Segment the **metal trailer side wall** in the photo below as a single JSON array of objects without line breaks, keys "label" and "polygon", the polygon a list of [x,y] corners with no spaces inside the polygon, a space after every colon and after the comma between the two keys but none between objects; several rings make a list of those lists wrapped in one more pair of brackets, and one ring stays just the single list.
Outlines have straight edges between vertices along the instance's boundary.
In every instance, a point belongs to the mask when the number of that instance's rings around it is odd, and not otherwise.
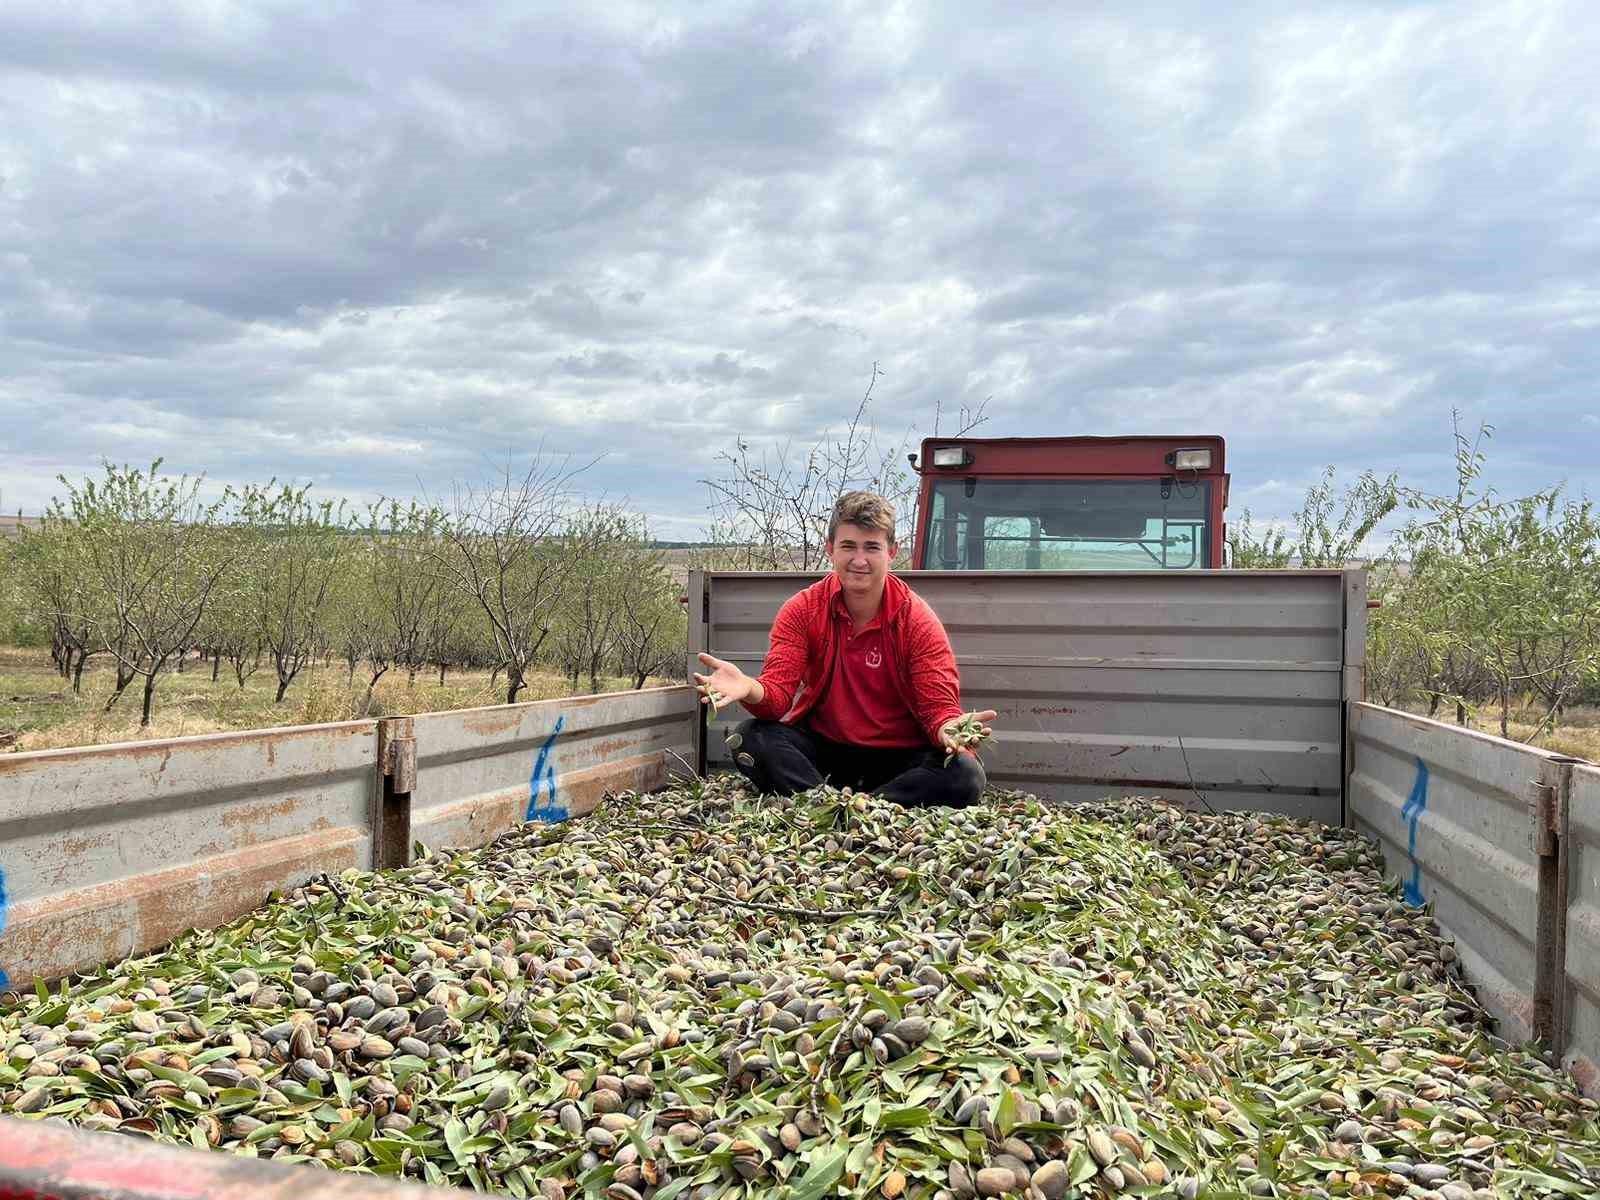
[{"label": "metal trailer side wall", "polygon": [[293,886],[318,873],[369,864],[367,812],[374,776],[375,722],[365,721],[0,756],[0,980],[16,988],[151,949],[190,928],[223,925],[258,904],[273,889]]},{"label": "metal trailer side wall", "polygon": [[1539,867],[1529,839],[1528,791],[1548,754],[1492,736],[1368,704],[1352,705],[1353,768],[1349,797],[1352,827],[1380,843],[1387,872],[1401,880],[1408,903],[1430,902],[1441,925],[1454,939],[1481,1001],[1501,1020],[1501,1033],[1516,1042],[1532,1038]]},{"label": "metal trailer side wall", "polygon": [[[1213,807],[1274,812],[1336,824],[1342,822],[1344,666],[1362,661],[1365,624],[1363,572],[1309,571],[1283,572],[912,572],[899,576],[932,605],[950,635],[960,670],[965,710],[996,709],[995,744],[984,756],[990,783],[1071,802],[1115,794],[1160,794],[1191,801],[1198,791]],[[773,619],[782,603],[818,577],[804,574],[694,572],[690,578],[690,651],[703,648],[753,674],[762,669]],[[745,715],[736,708],[719,715],[704,743],[708,763],[727,762],[721,733]]]},{"label": "metal trailer side wall", "polygon": [[[260,905],[272,890],[295,887],[319,873],[404,863],[414,840],[434,848],[481,845],[524,819],[556,820],[590,811],[604,790],[659,788],[692,754],[696,701],[691,688],[679,687],[390,719],[0,756],[0,986],[22,987],[156,948],[191,928],[220,926]],[[416,755],[403,793],[395,796],[388,765],[379,761],[380,727],[403,730]],[[373,837],[393,819],[404,838]]]},{"label": "metal trailer side wall", "polygon": [[1350,706],[1352,768],[1348,791],[1350,825],[1380,843],[1388,873],[1400,883],[1405,903],[1430,905],[1443,930],[1451,936],[1480,1001],[1499,1020],[1499,1034],[1515,1043],[1537,1039],[1565,1065],[1588,1096],[1600,1095],[1600,767],[1443,722],[1362,703]]},{"label": "metal trailer side wall", "polygon": [[1567,1035],[1564,1062],[1588,1094],[1600,1097],[1600,766],[1580,765],[1572,770],[1568,805],[1567,840],[1569,855],[1565,875],[1567,919],[1564,940],[1564,975],[1561,1014]]},{"label": "metal trailer side wall", "polygon": [[84,1132],[57,1121],[0,1118],[0,1200],[306,1200],[468,1200],[477,1193],[449,1188],[428,1187],[410,1180],[396,1181],[210,1151],[152,1144],[125,1134]]},{"label": "metal trailer side wall", "polygon": [[417,752],[417,781],[411,804],[412,838],[431,848],[480,845],[525,819],[560,820],[590,813],[606,791],[660,789],[675,774],[690,774],[696,699],[687,687],[680,686],[430,714],[413,718]]}]

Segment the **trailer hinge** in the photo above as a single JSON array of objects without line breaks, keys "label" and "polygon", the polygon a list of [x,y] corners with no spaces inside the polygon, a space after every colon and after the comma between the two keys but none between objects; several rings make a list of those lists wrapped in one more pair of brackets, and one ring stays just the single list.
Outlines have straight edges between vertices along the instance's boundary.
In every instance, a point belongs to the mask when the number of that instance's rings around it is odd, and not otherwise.
[{"label": "trailer hinge", "polygon": [[1533,781],[1532,816],[1533,820],[1532,849],[1537,856],[1548,857],[1557,855],[1559,847],[1559,835],[1563,825],[1561,818],[1562,791],[1554,785],[1539,781]]},{"label": "trailer hinge", "polygon": [[414,790],[416,779],[416,740],[414,736],[393,737],[387,741],[382,773],[392,779],[391,790],[395,793],[409,793]]}]

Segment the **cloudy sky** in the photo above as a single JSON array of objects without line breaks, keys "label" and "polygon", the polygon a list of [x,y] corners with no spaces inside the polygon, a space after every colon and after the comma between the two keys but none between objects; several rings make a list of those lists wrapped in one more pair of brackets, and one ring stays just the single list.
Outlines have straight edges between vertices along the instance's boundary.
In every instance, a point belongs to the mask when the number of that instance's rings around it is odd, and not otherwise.
[{"label": "cloudy sky", "polygon": [[1493,423],[1490,481],[1510,493],[1564,480],[1600,495],[1600,18],[1589,1],[1271,3],[591,3],[122,3],[7,0],[0,8],[0,505],[31,512],[101,459],[148,461],[226,481],[295,478],[352,498],[435,489],[536,450],[599,460],[585,485],[648,512],[661,536],[693,536],[706,515],[702,480],[734,437],[805,440],[852,411],[876,362],[878,423],[891,435],[988,398],[987,434],[1219,433],[1229,440],[1234,512],[1289,513],[1323,465],[1399,473],[1425,487],[1448,483],[1450,409]]}]

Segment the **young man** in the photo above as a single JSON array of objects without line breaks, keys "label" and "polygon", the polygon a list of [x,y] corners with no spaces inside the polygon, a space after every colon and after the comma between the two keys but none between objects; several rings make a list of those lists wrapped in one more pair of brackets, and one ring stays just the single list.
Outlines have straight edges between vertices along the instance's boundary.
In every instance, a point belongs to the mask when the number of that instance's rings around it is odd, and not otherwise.
[{"label": "young man", "polygon": [[[833,573],[787,600],[773,623],[764,671],[753,679],[736,666],[703,653],[698,658],[710,673],[693,675],[703,692],[714,688],[726,702],[739,701],[752,715],[727,739],[740,770],[763,792],[791,795],[826,782],[872,792],[903,805],[967,806],[978,802],[987,780],[974,753],[958,751],[948,767],[944,761],[955,748],[950,729],[962,716],[958,671],[948,636],[932,609],[888,569],[896,554],[894,506],[884,496],[857,490],[840,497],[830,519],[827,547]],[[997,715],[988,709],[974,715],[985,725]]]}]

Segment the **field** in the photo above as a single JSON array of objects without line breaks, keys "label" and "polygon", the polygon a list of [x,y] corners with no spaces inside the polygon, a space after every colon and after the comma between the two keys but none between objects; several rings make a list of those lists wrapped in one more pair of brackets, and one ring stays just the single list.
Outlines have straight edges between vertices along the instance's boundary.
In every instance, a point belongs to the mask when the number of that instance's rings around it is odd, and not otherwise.
[{"label": "field", "polygon": [[[296,680],[282,704],[274,704],[275,679],[268,669],[251,676],[242,692],[225,668],[214,683],[209,664],[190,659],[184,672],[167,675],[160,684],[151,728],[140,732],[138,681],[108,714],[103,709],[114,679],[109,660],[93,659],[85,672],[81,698],[52,668],[45,650],[0,647],[0,752],[46,749],[348,719],[357,714],[366,684],[360,670],[352,687],[343,663],[309,668]],[[418,675],[413,684],[402,671],[391,671],[379,681],[372,715],[396,715],[503,703],[503,685],[490,686],[489,672],[450,672],[441,687],[435,675]],[[1534,743],[1547,750],[1600,762],[1600,707],[1569,709],[1560,725]],[[588,693],[585,679],[576,690],[558,673],[536,674],[519,699],[536,700]],[[1509,728],[1513,738],[1525,738],[1543,714],[1530,705],[1513,710]],[[1498,712],[1486,706],[1471,723],[1475,729],[1498,735]],[[602,679],[602,691],[628,690],[630,679]],[[650,687],[672,681],[652,678]]]},{"label": "field", "polygon": [[[219,678],[213,683],[210,665],[191,658],[183,672],[164,675],[157,690],[151,727],[139,729],[141,680],[136,680],[108,714],[103,708],[115,681],[110,659],[92,658],[83,675],[82,696],[74,696],[69,683],[56,674],[44,649],[0,648],[0,752],[37,750],[342,720],[357,716],[367,681],[358,668],[354,686],[348,685],[344,663],[306,668],[294,682],[281,704],[274,704],[276,680],[269,666],[249,678],[241,691],[225,664]],[[474,707],[504,702],[504,683],[490,687],[490,672],[450,672],[443,687],[435,674],[419,674],[412,684],[404,671],[391,670],[377,684],[372,715],[393,715]],[[559,673],[534,675],[518,699],[529,701],[589,693],[586,676],[575,690]],[[602,678],[602,691],[630,689],[632,680]],[[671,681],[651,678],[648,687]]]},{"label": "field", "polygon": [[[1567,710],[1558,727],[1533,741],[1535,746],[1558,753],[1600,762],[1600,707],[1580,707]],[[1511,737],[1520,740],[1529,737],[1545,713],[1530,704],[1512,709],[1507,727]],[[1470,723],[1473,728],[1499,736],[1498,709],[1486,706]]]}]

